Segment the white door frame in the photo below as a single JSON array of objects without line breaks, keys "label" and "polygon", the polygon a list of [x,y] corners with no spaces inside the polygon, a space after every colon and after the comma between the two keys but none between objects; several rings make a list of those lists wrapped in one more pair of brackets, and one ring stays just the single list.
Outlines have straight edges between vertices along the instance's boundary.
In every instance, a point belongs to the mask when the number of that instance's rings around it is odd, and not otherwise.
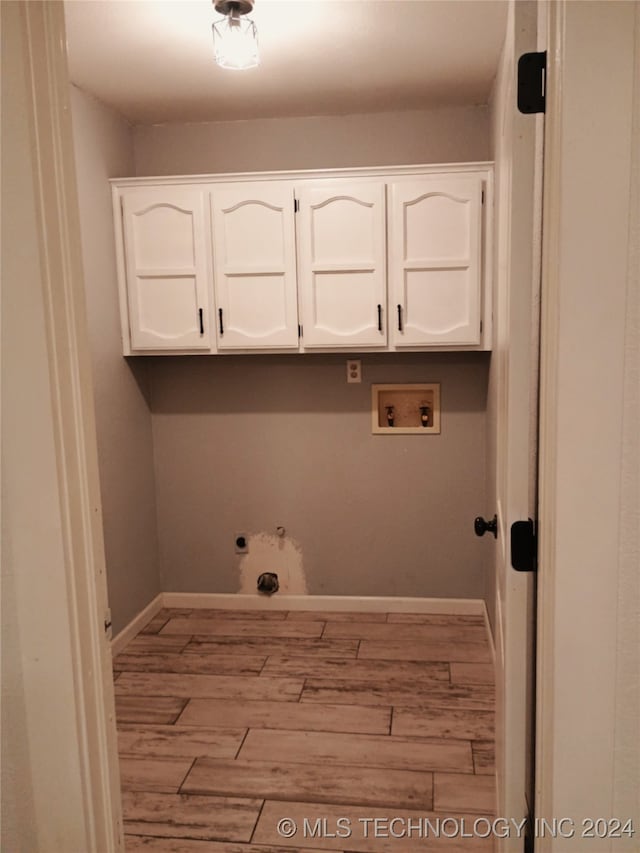
[{"label": "white door frame", "polygon": [[[32,427],[51,448],[58,481],[54,499],[43,509],[38,502],[40,482],[19,483],[23,499],[30,494],[40,521],[55,530],[61,544],[60,574],[54,570],[54,554],[49,563],[24,562],[14,568],[19,591],[16,612],[23,664],[29,771],[33,786],[35,833],[39,851],[54,853],[78,849],[80,835],[83,853],[112,853],[123,850],[120,791],[109,631],[104,550],[88,332],[86,319],[74,153],[71,125],[63,2],[21,2],[12,4],[11,31],[25,68],[25,114],[30,127],[30,150],[24,157],[35,191],[35,233],[25,234],[25,239],[37,241],[41,287],[37,308],[42,310],[46,340],[46,362],[42,367],[50,394],[50,424]],[[57,591],[49,599],[56,612],[46,615],[33,603],[47,597],[47,584]],[[57,730],[48,706],[65,715],[66,731]],[[24,335],[33,334],[33,327],[25,320]],[[14,278],[10,287],[21,286]],[[51,626],[44,638],[44,625]]]},{"label": "white door frame", "polygon": [[[638,409],[639,344],[638,301],[640,270],[640,4],[636,2],[558,2],[550,3],[544,188],[541,359],[538,642],[537,693],[536,816],[549,820],[566,818],[576,822],[574,838],[537,837],[535,853],[571,850],[577,853],[637,850],[640,793],[638,721],[640,714],[640,650],[638,619],[640,613],[638,491],[640,465]],[[583,819],[612,818],[635,818],[636,838],[583,839]],[[589,411],[595,403],[599,416]]]},{"label": "white door frame", "polygon": [[[38,203],[49,361],[54,395],[52,399],[66,558],[68,610],[60,615],[72,637],[70,652],[75,682],[74,700],[68,711],[76,724],[82,769],[83,815],[91,831],[86,853],[122,850],[109,646],[102,625],[105,589],[96,447],[83,293],[73,149],[70,131],[63,12],[62,3],[20,2],[25,24]],[[570,3],[560,0],[550,5],[550,62],[546,151],[543,299],[541,458],[541,573],[539,663],[538,794],[537,815],[562,817],[557,808],[587,808],[595,814],[612,806],[613,757],[606,755],[616,720],[615,671],[616,606],[604,608],[600,592],[609,603],[611,577],[602,571],[602,556],[613,559],[611,531],[617,529],[615,500],[598,519],[589,519],[586,540],[570,566],[585,559],[578,582],[589,579],[589,599],[578,585],[578,604],[568,602],[566,588],[558,590],[564,567],[560,548],[580,544],[583,531],[565,531],[555,524],[571,495],[588,511],[598,505],[594,490],[571,494],[558,478],[559,466],[568,464],[568,446],[557,392],[563,389],[561,372],[567,355],[560,334],[565,299],[573,295],[567,281],[567,250],[561,241],[566,215],[575,214],[579,200],[573,187],[572,209],[565,208],[566,159],[562,154],[566,131],[563,67],[567,25],[580,27],[586,11],[609,21],[604,9],[610,9],[623,42],[638,3]],[[619,438],[623,419],[619,341],[608,335],[582,342],[580,353],[600,377],[599,359],[618,371],[603,386],[611,403],[609,431],[586,418],[582,434],[572,436],[580,447],[591,441],[602,454],[597,466],[608,494],[619,493],[621,469]],[[589,82],[608,84],[598,100],[598,110],[608,103],[614,70],[630,105],[628,51],[621,58],[620,43],[595,40],[584,49],[599,49]],[[591,200],[601,218],[609,216],[619,200],[621,184],[604,186],[604,162],[591,162],[587,173],[591,179],[599,173],[604,197]],[[609,128],[606,138],[631,141],[631,119],[619,108],[607,116],[617,129]],[[572,693],[558,689],[585,655],[590,655],[589,679],[570,678]],[[567,784],[567,748],[573,746],[578,763],[571,768],[572,780],[580,782],[578,792]],[[613,254],[594,242],[584,244],[596,259]],[[566,845],[537,842],[536,851],[567,849]],[[581,713],[596,697],[602,716]],[[603,305],[597,299],[589,310],[589,319],[597,319]],[[594,522],[607,523],[606,550]],[[616,267],[616,310],[621,307],[620,272]],[[565,620],[573,620],[573,646],[562,627]],[[58,776],[40,782],[53,788],[65,782]],[[575,620],[575,607],[587,605],[584,620]],[[602,628],[606,635],[605,654],[598,651]],[[624,156],[615,169],[630,173]],[[605,140],[605,130],[601,130],[591,151]],[[571,849],[588,849],[580,838]],[[589,544],[597,545],[595,557],[586,550]],[[38,756],[32,756],[34,772],[38,767]],[[20,629],[30,630],[26,617]],[[637,448],[630,464],[637,463]],[[32,613],[34,627],[40,617]]]}]

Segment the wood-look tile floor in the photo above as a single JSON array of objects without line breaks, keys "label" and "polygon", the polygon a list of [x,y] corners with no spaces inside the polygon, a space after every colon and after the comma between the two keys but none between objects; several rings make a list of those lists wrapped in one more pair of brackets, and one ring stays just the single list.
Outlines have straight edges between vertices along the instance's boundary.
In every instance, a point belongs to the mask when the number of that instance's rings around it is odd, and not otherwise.
[{"label": "wood-look tile floor", "polygon": [[[487,633],[481,616],[314,612],[189,610],[164,609],[113,660],[127,853],[287,853],[318,850],[349,851],[493,851],[493,840],[471,830],[476,820],[495,815],[494,768],[494,685]],[[297,831],[288,837],[277,829],[281,819],[294,820]]]}]

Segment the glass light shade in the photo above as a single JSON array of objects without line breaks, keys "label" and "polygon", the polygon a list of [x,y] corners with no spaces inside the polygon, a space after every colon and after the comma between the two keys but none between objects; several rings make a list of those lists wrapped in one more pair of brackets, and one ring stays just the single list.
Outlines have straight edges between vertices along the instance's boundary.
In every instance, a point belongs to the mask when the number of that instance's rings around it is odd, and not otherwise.
[{"label": "glass light shade", "polygon": [[224,68],[239,70],[255,67],[259,64],[259,58],[256,26],[249,18],[230,15],[217,21],[213,25],[213,34],[216,64]]}]

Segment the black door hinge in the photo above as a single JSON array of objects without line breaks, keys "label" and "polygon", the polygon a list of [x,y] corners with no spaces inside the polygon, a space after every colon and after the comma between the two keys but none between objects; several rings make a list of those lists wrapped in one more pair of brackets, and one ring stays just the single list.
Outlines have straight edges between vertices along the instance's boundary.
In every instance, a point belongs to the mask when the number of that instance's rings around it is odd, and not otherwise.
[{"label": "black door hinge", "polygon": [[299,324],[298,327],[298,337],[300,338],[302,337],[303,329],[302,325]]},{"label": "black door hinge", "polygon": [[511,529],[511,562],[512,566],[516,571],[523,572],[533,572],[537,571],[537,524],[531,519],[524,521],[518,521],[512,524]]},{"label": "black door hinge", "polygon": [[534,853],[534,839],[529,830],[529,834],[525,835],[524,842],[524,853]]},{"label": "black door hinge", "polygon": [[299,210],[299,200],[294,198],[294,213],[298,212]]},{"label": "black door hinge", "polygon": [[545,113],[546,89],[547,52],[524,53],[518,60],[517,93],[517,102],[518,110],[524,114]]}]

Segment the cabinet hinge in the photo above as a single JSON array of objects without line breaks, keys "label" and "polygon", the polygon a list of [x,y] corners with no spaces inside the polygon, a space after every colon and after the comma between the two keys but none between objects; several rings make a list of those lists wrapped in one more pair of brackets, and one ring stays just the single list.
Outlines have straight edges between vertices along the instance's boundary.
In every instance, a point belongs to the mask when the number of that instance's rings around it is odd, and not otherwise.
[{"label": "cabinet hinge", "polygon": [[546,88],[547,52],[527,52],[518,59],[517,86],[517,102],[518,110],[524,114],[545,113]]},{"label": "cabinet hinge", "polygon": [[298,212],[299,210],[299,200],[295,198],[294,199],[294,213]]},{"label": "cabinet hinge", "polygon": [[480,321],[480,332],[482,335],[483,329],[483,321]]},{"label": "cabinet hinge", "polygon": [[481,192],[481,204],[484,205],[485,201],[485,193],[484,188]]},{"label": "cabinet hinge", "polygon": [[299,324],[298,327],[298,335],[300,339],[302,337],[303,329],[302,325]]}]

